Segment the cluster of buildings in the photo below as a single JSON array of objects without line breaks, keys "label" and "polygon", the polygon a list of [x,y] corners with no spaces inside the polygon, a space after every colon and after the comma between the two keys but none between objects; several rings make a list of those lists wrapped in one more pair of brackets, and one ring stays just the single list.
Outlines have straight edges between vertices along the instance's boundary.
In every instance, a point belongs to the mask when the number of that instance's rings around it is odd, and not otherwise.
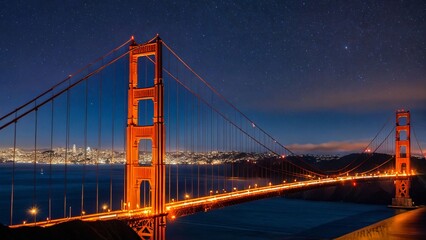
[{"label": "cluster of buildings", "polygon": [[65,148],[55,148],[51,150],[32,150],[15,148],[17,149],[10,148],[4,149],[0,149],[0,163],[16,161],[14,163],[32,163],[34,162],[48,164],[50,163],[55,164],[63,164],[66,162],[72,164],[110,164],[125,163],[125,153],[123,152],[107,150],[93,150],[89,148],[85,150],[81,148],[74,148],[68,150]]},{"label": "cluster of buildings", "polygon": [[[33,163],[35,160],[37,163],[48,164],[63,164],[66,162],[69,164],[125,164],[125,151],[100,150],[89,148],[76,148],[75,145],[71,149],[61,148],[55,148],[51,150],[43,150],[41,149],[36,151],[33,149],[8,148],[0,149],[0,163],[14,162],[17,163]],[[223,152],[217,151],[201,152],[179,151],[167,152],[165,160],[166,164],[218,164],[243,161],[255,163],[261,159],[272,156],[272,154],[264,153]],[[140,164],[150,164],[152,156],[150,152],[142,151],[140,153]]]}]

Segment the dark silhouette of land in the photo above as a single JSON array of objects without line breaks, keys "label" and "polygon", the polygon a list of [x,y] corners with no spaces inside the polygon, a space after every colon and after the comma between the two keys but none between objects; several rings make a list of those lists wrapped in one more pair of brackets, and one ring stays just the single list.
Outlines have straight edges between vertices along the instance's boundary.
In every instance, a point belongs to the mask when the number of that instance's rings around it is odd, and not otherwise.
[{"label": "dark silhouette of land", "polygon": [[16,228],[11,228],[1,225],[0,226],[0,240],[59,240],[57,239],[66,240],[84,239],[91,240],[133,240],[140,240],[140,237],[124,222],[117,220],[86,222],[78,220],[61,223],[50,227],[37,227],[31,226]]}]

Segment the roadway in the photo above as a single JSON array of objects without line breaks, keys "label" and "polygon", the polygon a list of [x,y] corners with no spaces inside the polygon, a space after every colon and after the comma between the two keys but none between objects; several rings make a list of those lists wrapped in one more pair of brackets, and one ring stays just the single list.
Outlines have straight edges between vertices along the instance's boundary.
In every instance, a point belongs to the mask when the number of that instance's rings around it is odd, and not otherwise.
[{"label": "roadway", "polygon": [[[357,181],[386,180],[395,179],[398,174],[373,174],[369,175],[350,176],[331,178],[321,178],[313,180],[288,182],[280,184],[260,187],[251,187],[247,189],[217,194],[196,198],[190,198],[180,201],[166,203],[166,212],[170,221],[177,217],[201,211],[206,211],[215,208],[255,199],[264,198],[270,196],[279,195],[286,192],[307,190],[308,189],[335,185],[351,181],[355,183]],[[12,225],[10,227],[33,226],[40,226],[44,227],[68,221],[75,220],[91,221],[116,219],[123,220],[135,218],[137,219],[150,218],[154,216],[149,207],[132,210],[121,210],[109,211],[100,213],[83,215],[79,216],[41,221],[34,223],[27,223]],[[410,174],[411,177],[417,174]],[[401,176],[408,176],[405,174],[403,175],[399,174]]]}]

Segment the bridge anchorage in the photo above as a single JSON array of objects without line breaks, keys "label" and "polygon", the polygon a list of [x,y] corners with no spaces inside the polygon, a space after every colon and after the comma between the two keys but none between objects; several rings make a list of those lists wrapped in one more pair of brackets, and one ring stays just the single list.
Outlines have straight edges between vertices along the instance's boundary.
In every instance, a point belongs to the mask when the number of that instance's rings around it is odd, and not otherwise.
[{"label": "bridge anchorage", "polygon": [[[165,206],[165,166],[164,162],[165,154],[164,107],[163,98],[162,59],[162,41],[158,35],[152,41],[142,44],[138,44],[133,40],[129,50],[129,77],[128,100],[128,113],[126,135],[126,153],[125,202],[123,208],[127,210],[133,210],[137,209],[141,206],[140,195],[140,187],[142,182],[146,181],[149,183],[151,191],[151,213],[154,217],[148,218],[144,217],[140,218],[133,218],[127,221],[132,228],[137,232],[142,239],[165,239],[165,225],[166,221]],[[154,86],[142,88],[138,88],[138,57],[154,56]],[[146,126],[138,125],[138,117],[139,113],[138,108],[139,101],[153,101],[154,108],[153,115],[153,124]],[[141,139],[146,139],[151,141],[152,145],[152,158],[150,166],[139,166],[139,143]]]}]

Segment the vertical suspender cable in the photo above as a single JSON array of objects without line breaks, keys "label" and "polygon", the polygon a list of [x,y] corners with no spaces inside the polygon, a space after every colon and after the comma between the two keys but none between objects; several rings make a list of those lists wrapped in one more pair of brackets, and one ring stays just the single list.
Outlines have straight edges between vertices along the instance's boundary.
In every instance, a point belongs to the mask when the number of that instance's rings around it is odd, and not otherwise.
[{"label": "vertical suspender cable", "polygon": [[[197,139],[196,137],[197,147],[200,145],[198,145],[200,141],[199,137],[200,135],[200,119],[199,106],[199,102],[197,98],[196,100],[197,114]],[[197,162],[197,197],[200,197],[200,164],[201,163]],[[200,149],[197,148],[197,153],[199,153]]]},{"label": "vertical suspender cable", "polygon": [[50,145],[49,164],[49,187],[48,212],[48,219],[51,220],[51,216],[52,194],[52,169],[53,141],[54,123],[54,99],[52,99],[51,106],[51,126]]},{"label": "vertical suspender cable", "polygon": [[[111,163],[114,163],[115,151],[114,153],[115,143],[115,114],[116,108],[115,110],[116,88],[116,65],[118,64],[114,64],[113,69],[113,80],[112,99],[112,116],[111,133],[112,131],[111,138]],[[122,206],[124,205],[120,206],[120,209],[124,207]]]},{"label": "vertical suspender cable", "polygon": [[[187,117],[186,112],[186,98],[185,89],[183,89],[182,94],[182,104],[181,102],[182,108],[182,115],[181,113],[182,119],[182,130],[181,128],[182,136],[182,156],[186,156],[187,151],[186,144],[186,121]],[[185,164],[183,167],[181,176],[184,178],[183,193],[185,197],[186,194],[186,174],[184,168],[185,170]],[[182,81],[186,80],[183,77],[182,76]]]},{"label": "vertical suspender cable", "polygon": [[[98,142],[96,162],[96,213],[100,212],[99,211],[99,159],[101,151],[102,144],[101,140],[102,126],[101,122],[102,118],[102,74],[101,72],[101,77],[99,81],[98,92]],[[103,62],[102,60],[102,64],[103,66]]]},{"label": "vertical suspender cable", "polygon": [[[176,84],[176,153],[178,160],[176,166],[176,201],[179,201],[179,91],[178,84]],[[177,68],[177,77],[179,80],[178,69],[178,65]]]},{"label": "vertical suspender cable", "polygon": [[[13,217],[14,199],[14,189],[15,173],[15,169],[16,151],[16,141],[17,135],[16,137],[17,127],[17,121],[15,121],[14,124],[14,131],[13,150],[13,154],[12,171],[11,190],[10,210],[10,225],[13,225]],[[16,111],[15,114],[15,120],[18,112],[19,111]]]},{"label": "vertical suspender cable", "polygon": [[[127,129],[127,116],[127,112],[126,112],[128,101],[127,95],[128,93],[127,88],[124,88],[123,86],[123,107],[124,111],[123,118],[123,129]],[[123,146],[123,152],[127,151],[126,150],[126,145],[131,143],[127,143],[126,140],[126,135],[127,130],[123,131],[123,138],[125,143]],[[123,186],[126,186],[126,177],[127,179],[126,167],[124,167],[123,170],[123,177],[124,175],[123,182]],[[130,72],[130,69],[127,67],[125,71],[126,71],[126,76],[129,76]],[[126,192],[124,190],[123,195],[124,200]],[[116,75],[116,72],[114,69],[114,79]],[[129,64],[130,64],[130,62],[126,63]]]},{"label": "vertical suspender cable", "polygon": [[81,195],[81,204],[80,213],[83,213],[84,209],[84,193],[85,177],[86,165],[87,157],[88,145],[87,141],[87,137],[88,113],[88,80],[86,80],[85,83],[85,110],[84,129],[84,151],[83,170],[82,176]]},{"label": "vertical suspender cable", "polygon": [[[222,142],[221,150],[224,154],[226,152],[225,149],[225,141],[226,137],[225,134],[226,134],[224,126],[225,123],[223,119],[220,121],[222,122],[221,126],[222,130],[221,142]],[[223,165],[224,170],[222,171],[224,172],[223,177],[223,189],[226,190],[227,188],[227,183],[226,185],[227,179],[228,162],[224,162]]]},{"label": "vertical suspender cable", "polygon": [[[224,144],[223,145],[223,152],[228,155],[229,153],[229,133],[228,126],[225,121],[224,119],[222,124],[223,126],[223,140],[222,140]],[[226,163],[226,179],[225,188],[228,192],[229,190],[229,182],[232,181],[231,176],[232,176],[232,172],[229,171],[232,171],[232,159],[229,159],[229,157]]]},{"label": "vertical suspender cable", "polygon": [[[171,202],[171,168],[170,141],[170,91],[170,81],[167,81],[167,85],[165,80],[165,84],[167,95],[167,111],[166,130],[167,137],[166,150],[166,159],[168,159],[168,164],[166,161],[166,166],[168,173],[168,177],[166,182],[168,182],[168,195],[167,193],[168,198],[168,202]],[[168,69],[170,69],[170,53],[169,51],[168,62]],[[168,153],[168,158],[167,155],[167,151]],[[166,80],[166,78],[163,79]]]},{"label": "vertical suspender cable", "polygon": [[[69,144],[70,124],[70,91],[68,88],[67,93],[67,104],[66,123],[66,138],[65,155],[64,174],[64,206],[63,210],[64,218],[67,216],[67,212],[66,214],[67,208],[67,166],[69,150]],[[68,84],[70,87],[70,79],[68,79]]]},{"label": "vertical suspender cable", "polygon": [[[219,126],[219,120],[218,116],[214,119],[216,119],[216,149],[216,153],[218,157],[220,156],[219,153],[220,153],[219,142],[219,131],[220,133]],[[223,163],[223,159],[221,159],[221,161],[219,165],[217,166],[218,170],[217,181],[217,187],[219,191],[221,185],[220,184],[219,179],[220,171],[220,167]]]},{"label": "vertical suspender cable", "polygon": [[195,148],[194,144],[195,144],[194,140],[195,130],[194,132],[195,120],[195,98],[192,98],[191,105],[191,127],[190,125],[191,133],[191,153],[193,157],[191,165],[191,193],[193,198],[195,196],[194,191],[194,169],[193,165],[195,156]]},{"label": "vertical suspender cable", "polygon": [[[236,159],[231,158],[231,191],[233,191],[234,187],[234,160]],[[230,146],[229,150],[231,153],[231,154],[233,153],[232,144],[232,134],[233,130],[231,129],[230,129],[229,138],[229,146]],[[230,127],[232,127],[231,125]]]},{"label": "vertical suspender cable", "polygon": [[[33,178],[34,176],[33,183],[33,205],[32,203],[33,209],[36,205],[36,172],[37,154],[37,140],[38,116],[38,110],[36,107],[35,112],[35,125],[34,150],[34,167]],[[36,105],[36,100],[35,103]]]},{"label": "vertical suspender cable", "polygon": [[[171,156],[172,158],[171,151],[171,145],[170,138],[171,140],[170,127],[171,124],[170,119],[170,95],[171,81],[167,81],[167,117],[166,132],[168,139],[166,146],[167,147],[168,145],[168,149],[165,150],[167,151],[168,150],[168,160],[169,158],[168,165],[168,202],[171,202],[171,180],[172,182],[171,173],[171,165],[172,167],[171,160]],[[168,64],[170,70],[170,54],[169,52]]]},{"label": "vertical suspender cable", "polygon": [[[211,108],[210,109],[210,127],[210,133],[209,137],[210,141],[210,150],[209,148],[210,153],[212,152],[213,148],[213,138],[212,140],[213,134],[213,118],[212,114],[213,112]],[[213,160],[212,158],[211,165],[211,190],[215,191],[214,190],[214,169]]]},{"label": "vertical suspender cable", "polygon": [[[112,210],[113,200],[113,183],[112,174],[114,150],[113,151],[114,145],[114,136],[112,133],[112,152],[111,159],[109,162],[109,180],[110,185],[109,202],[109,209]],[[117,63],[115,63],[113,69],[114,70],[113,75],[113,85],[115,85],[116,77],[116,67]],[[115,93],[115,88],[114,86],[113,93],[113,111],[112,118],[114,119]],[[100,88],[101,102],[102,104],[102,84],[100,84]],[[112,120],[112,130],[114,130],[114,120]],[[102,127],[102,117],[101,115],[100,124]],[[101,83],[103,80],[102,73],[101,75]],[[102,113],[102,105],[99,107],[101,107],[100,114]],[[104,65],[104,63],[102,60],[102,65]],[[125,121],[125,124],[127,124],[127,121]],[[101,140],[103,139],[99,139],[102,144]],[[101,137],[103,136],[100,133]],[[126,102],[123,103],[126,104]],[[127,130],[123,131],[126,132],[126,131]],[[121,210],[121,205],[120,208]]]},{"label": "vertical suspender cable", "polygon": [[[207,123],[206,121],[207,117],[205,117],[205,108],[203,108],[202,111],[202,143],[203,153],[207,156],[207,148],[206,137],[207,127]],[[204,165],[205,170],[204,181],[205,195],[207,195],[208,189],[208,163],[207,161]],[[207,158],[206,160],[208,160]]]},{"label": "vertical suspender cable", "polygon": [[[181,132],[183,141],[182,142],[182,148],[183,156],[186,156],[187,152],[186,132],[186,122],[187,118],[186,107],[187,103],[186,96],[187,95],[185,89],[183,89],[182,94],[182,113],[181,115],[183,119],[181,124],[183,124],[182,130]],[[187,185],[186,187],[187,179],[187,174],[185,174],[185,170],[183,170],[184,186],[184,196],[186,196],[187,192]],[[183,76],[182,78],[182,82],[184,80]]]}]

